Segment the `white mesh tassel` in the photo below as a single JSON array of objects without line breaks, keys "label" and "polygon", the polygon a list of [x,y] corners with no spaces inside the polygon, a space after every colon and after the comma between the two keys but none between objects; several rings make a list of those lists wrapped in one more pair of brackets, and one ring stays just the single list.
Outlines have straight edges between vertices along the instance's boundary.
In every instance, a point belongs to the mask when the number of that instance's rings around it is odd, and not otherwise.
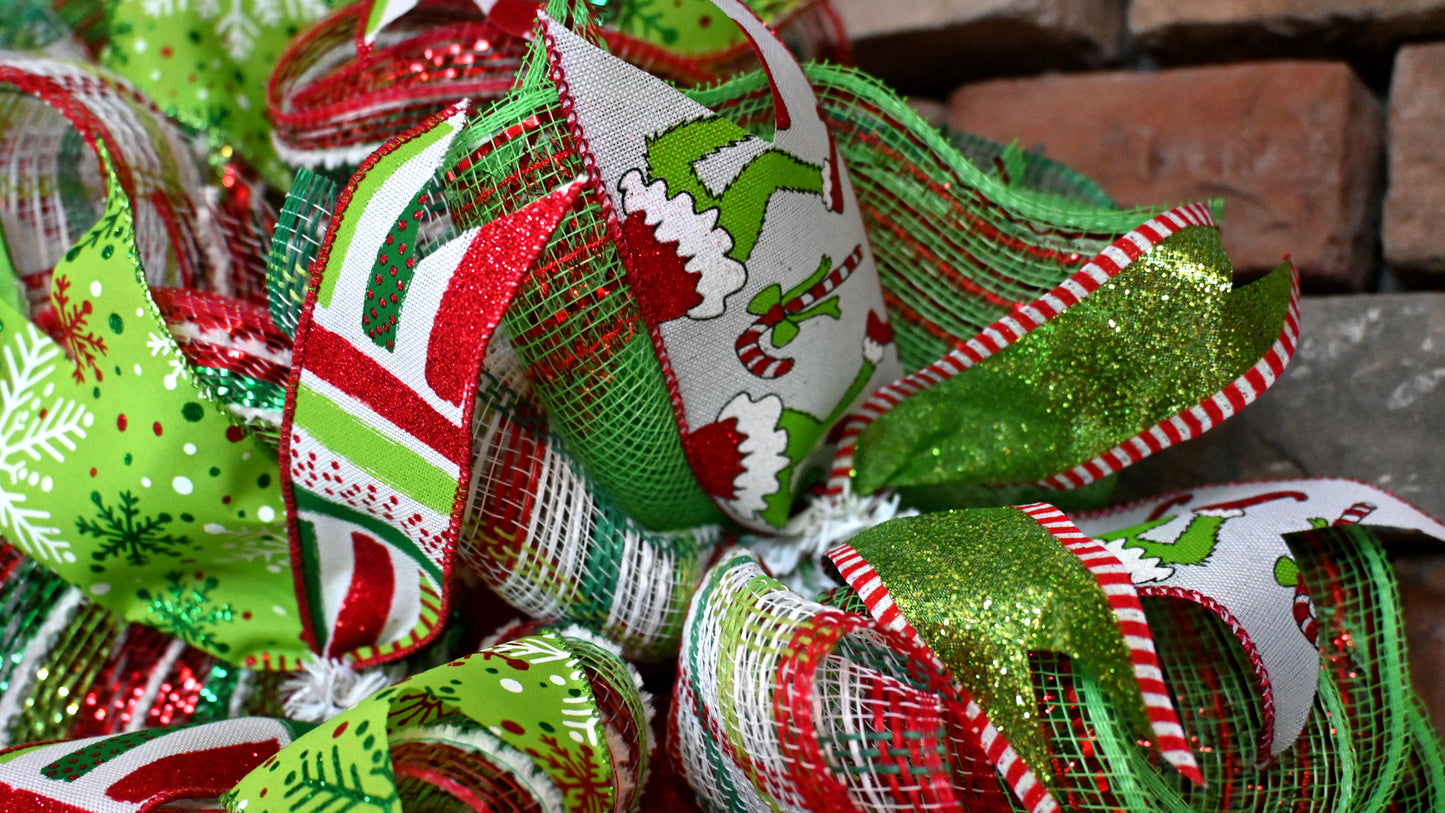
[{"label": "white mesh tassel", "polygon": [[358,672],[342,660],[326,658],[318,658],[303,663],[301,670],[285,682],[283,689],[286,694],[283,711],[291,719],[319,724],[354,706],[362,700],[399,679],[401,674],[393,674],[393,670],[379,667]]},{"label": "white mesh tassel", "polygon": [[813,595],[838,586],[825,572],[821,565],[822,556],[830,549],[879,524],[900,517],[916,516],[918,512],[912,508],[900,509],[900,496],[890,491],[883,491],[867,496],[857,496],[847,489],[835,496],[823,495],[815,498],[803,512],[793,517],[779,535],[771,537],[745,536],[742,542],[757,554],[775,578],[802,594]]}]

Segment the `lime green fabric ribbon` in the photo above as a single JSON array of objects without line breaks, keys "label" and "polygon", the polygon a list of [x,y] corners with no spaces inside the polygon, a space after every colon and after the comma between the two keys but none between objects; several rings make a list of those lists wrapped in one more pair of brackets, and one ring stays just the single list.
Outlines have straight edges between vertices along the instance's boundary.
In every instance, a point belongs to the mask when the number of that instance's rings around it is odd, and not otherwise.
[{"label": "lime green fabric ribbon", "polygon": [[[429,795],[449,789],[456,798],[489,798],[468,780],[487,774],[500,785],[510,783],[547,810],[608,811],[627,808],[640,790],[650,747],[643,704],[625,667],[591,643],[551,631],[502,644],[412,677],[374,695],[303,736],[245,777],[223,800],[232,813],[293,813],[336,808],[337,803],[354,812],[398,813],[414,803],[425,809]],[[434,765],[457,752],[471,763],[450,781],[438,781],[446,772]],[[625,700],[616,708],[603,710],[597,688]],[[615,730],[638,734],[632,743],[616,737]],[[609,740],[616,738],[619,754],[611,753]],[[418,759],[432,766],[422,770]]]},{"label": "lime green fabric ribbon", "polygon": [[57,265],[50,287],[60,342],[43,333],[9,302],[0,302],[0,363],[4,408],[0,415],[0,532],[27,554],[85,592],[86,597],[132,621],[142,622],[234,663],[294,669],[303,653],[275,455],[235,423],[194,377],[151,300],[138,261],[131,207],[102,149],[108,172],[106,213]]}]

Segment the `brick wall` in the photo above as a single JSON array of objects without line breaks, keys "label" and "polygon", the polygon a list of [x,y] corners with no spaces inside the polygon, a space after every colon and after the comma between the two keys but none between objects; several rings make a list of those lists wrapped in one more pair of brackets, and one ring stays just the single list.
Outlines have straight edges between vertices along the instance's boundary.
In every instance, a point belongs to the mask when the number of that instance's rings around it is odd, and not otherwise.
[{"label": "brick wall", "polygon": [[1310,292],[1445,288],[1445,230],[1435,227],[1434,206],[1445,186],[1445,0],[1212,0],[1208,3],[1140,0],[834,0],[862,66],[915,97],[945,102],[948,126],[1007,141],[1016,138],[1087,173],[1122,203],[1165,203],[1212,196],[1226,200],[1226,241],[1240,269],[1272,268],[1286,252],[1296,260]]}]

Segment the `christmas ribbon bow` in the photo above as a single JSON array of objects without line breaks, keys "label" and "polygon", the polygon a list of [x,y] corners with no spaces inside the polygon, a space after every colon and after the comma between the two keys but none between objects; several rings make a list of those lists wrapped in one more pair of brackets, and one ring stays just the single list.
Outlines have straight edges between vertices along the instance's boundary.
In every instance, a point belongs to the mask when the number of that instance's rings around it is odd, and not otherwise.
[{"label": "christmas ribbon bow", "polygon": [[514,213],[447,238],[437,235],[447,224],[434,179],[464,119],[464,106],[446,111],[388,143],[361,166],[343,194],[313,270],[313,289],[297,330],[295,360],[283,428],[282,476],[308,640],[324,656],[348,655],[360,663],[396,657],[433,638],[446,616],[450,570],[470,478],[473,412],[483,354],[514,290],[576,198],[581,185],[571,182]]}]

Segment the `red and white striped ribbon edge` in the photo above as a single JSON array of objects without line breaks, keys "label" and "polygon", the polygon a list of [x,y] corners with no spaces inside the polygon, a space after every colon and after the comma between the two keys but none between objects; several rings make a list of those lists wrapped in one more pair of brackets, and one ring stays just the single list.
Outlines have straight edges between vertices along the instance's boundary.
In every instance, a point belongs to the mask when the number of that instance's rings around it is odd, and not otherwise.
[{"label": "red and white striped ribbon edge", "polygon": [[[932,364],[877,391],[845,423],[825,494],[832,497],[842,494],[851,478],[857,439],[868,426],[905,399],[965,371],[1012,344],[1036,328],[1083,300],[1166,238],[1189,226],[1215,227],[1217,223],[1207,205],[1198,203],[1175,208],[1155,217],[1120,238],[1058,286],[1030,304],[1021,306]],[[1283,361],[1276,361],[1278,369],[1262,361],[1268,375],[1257,366],[1240,379],[1252,379],[1248,389],[1239,386],[1240,380],[1229,385],[1240,390],[1232,397],[1226,395],[1227,416],[1263,391],[1283,369]],[[1297,332],[1297,277],[1286,333],[1290,336],[1284,360],[1292,353]],[[1163,430],[1164,442],[1156,448],[1143,441],[1145,452],[1123,453],[1131,462],[1175,442]],[[1100,459],[1116,460],[1115,449],[1074,469],[1101,469]],[[1179,440],[1199,434],[1218,420],[1211,422]],[[1072,480],[1067,478],[1054,488],[1074,487]],[[1236,406],[1233,399],[1245,397],[1249,398]],[[1208,407],[1194,407],[1208,415]],[[1262,386],[1252,386],[1254,380],[1262,381]],[[1268,356],[1276,355],[1277,343]],[[1118,469],[1129,463],[1119,460]]]},{"label": "red and white striped ribbon edge", "polygon": [[1046,529],[1092,573],[1106,596],[1118,620],[1120,630],[1128,644],[1136,678],[1142,692],[1149,721],[1161,755],[1182,774],[1196,783],[1203,784],[1204,779],[1197,765],[1165,684],[1150,629],[1147,624],[1140,599],[1127,570],[1115,555],[1080,531],[1068,517],[1056,508],[1045,503],[1035,503],[1018,507]]},{"label": "red and white striped ribbon edge", "polygon": [[[1061,807],[996,727],[989,721],[985,712],[963,687],[959,687],[967,698],[965,709],[966,725],[978,738],[980,748],[1025,809],[1031,813],[1056,813]],[[947,668],[928,647],[896,605],[875,570],[850,544],[842,543],[830,550],[826,556],[835,564],[844,580],[862,600],[873,618],[885,627],[898,633],[917,646],[917,651],[931,658],[940,670],[947,672]]]}]

